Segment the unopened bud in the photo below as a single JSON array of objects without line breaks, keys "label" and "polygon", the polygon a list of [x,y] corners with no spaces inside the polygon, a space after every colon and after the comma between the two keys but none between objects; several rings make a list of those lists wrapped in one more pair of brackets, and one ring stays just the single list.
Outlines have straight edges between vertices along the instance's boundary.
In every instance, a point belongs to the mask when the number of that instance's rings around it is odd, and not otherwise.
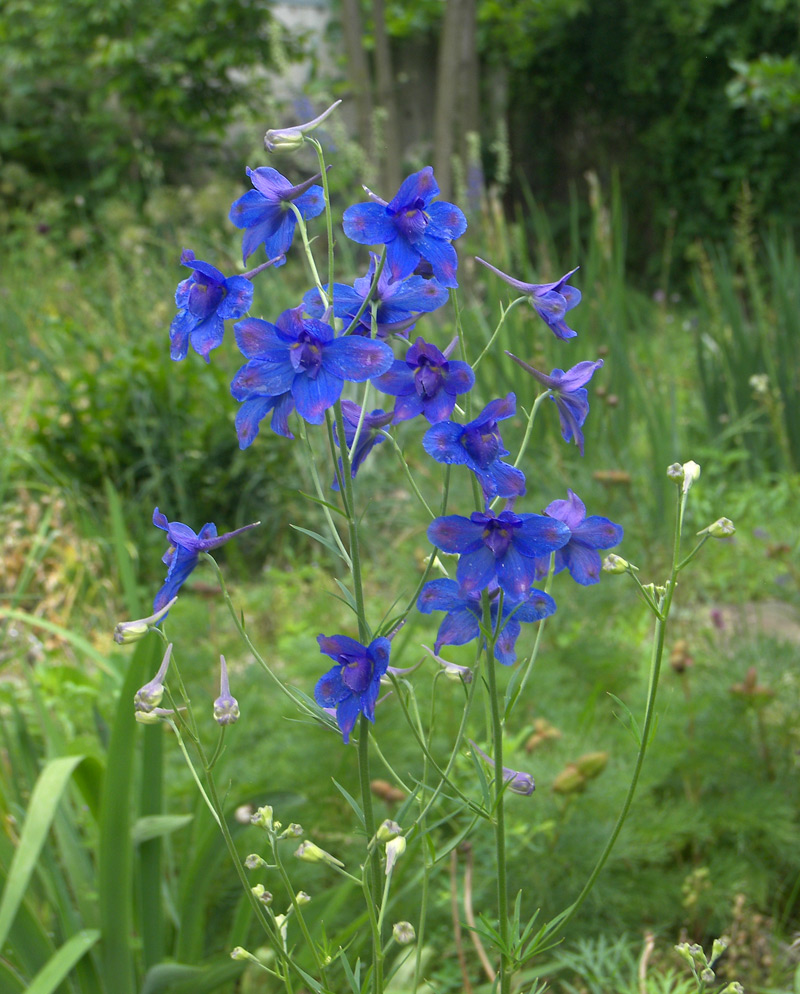
[{"label": "unopened bud", "polygon": [[260,965],[260,961],[251,953],[242,947],[238,946],[231,950],[230,956],[234,960],[244,960],[251,961]]},{"label": "unopened bud", "polygon": [[735,525],[730,519],[723,517],[718,519],[698,534],[708,533],[711,537],[720,539],[732,536],[735,532]]},{"label": "unopened bud", "polygon": [[118,623],[114,629],[113,640],[119,644],[128,644],[139,640],[143,637],[163,619],[178,599],[177,596],[158,612],[146,618],[128,622]]},{"label": "unopened bud", "polygon": [[325,863],[331,866],[342,868],[344,864],[329,853],[322,849],[312,842],[308,841],[303,841],[294,854],[298,859],[313,863]]},{"label": "unopened bud", "polygon": [[401,945],[409,944],[415,940],[415,930],[413,925],[407,921],[403,921],[393,924],[392,935],[395,941]]},{"label": "unopened bud", "polygon": [[269,831],[274,828],[273,813],[273,808],[269,804],[258,808],[251,816],[250,820],[252,824],[257,825]]},{"label": "unopened bud", "polygon": [[396,862],[405,851],[407,846],[406,839],[402,836],[397,836],[386,844],[386,865],[385,870],[387,877],[393,870]]},{"label": "unopened bud", "polygon": [[398,823],[389,819],[385,819],[380,825],[376,833],[377,840],[382,843],[387,843],[402,833],[402,828]]},{"label": "unopened bud", "polygon": [[268,865],[264,859],[258,854],[249,854],[244,861],[245,868],[249,870],[253,870],[267,867]]},{"label": "unopened bud", "polygon": [[701,475],[701,467],[693,460],[683,464],[683,472],[684,476],[682,486],[683,493],[687,494],[693,484]]},{"label": "unopened bud", "polygon": [[682,465],[678,462],[669,465],[666,472],[667,477],[678,485],[682,484],[684,479],[684,470]]},{"label": "unopened bud", "polygon": [[715,973],[711,968],[707,967],[701,971],[700,977],[703,982],[707,984],[713,983],[715,979]]},{"label": "unopened bud", "polygon": [[261,883],[251,888],[252,893],[260,902],[266,906],[272,903],[273,896]]},{"label": "unopened bud", "polygon": [[718,994],[745,994],[744,989],[738,982],[731,982],[722,989]]},{"label": "unopened bud", "polygon": [[160,703],[163,697],[164,691],[163,683],[168,669],[172,651],[172,642],[167,648],[157,673],[153,679],[139,689],[134,696],[134,705],[136,712],[148,713],[153,711]]},{"label": "unopened bud", "polygon": [[674,948],[678,955],[688,963],[692,967],[694,967],[694,958],[691,953],[689,944],[685,942],[684,943],[676,944]]},{"label": "unopened bud", "polygon": [[306,892],[301,890],[296,893],[295,898],[295,903],[301,906],[305,905],[311,902],[311,896]]},{"label": "unopened bud", "polygon": [[267,131],[264,140],[265,148],[271,153],[276,152],[293,151],[299,149],[304,142],[304,135],[315,128],[327,118],[342,101],[338,100],[318,116],[310,121],[296,126],[284,129],[271,129]]},{"label": "unopened bud", "polygon": [[240,710],[237,700],[230,693],[226,660],[221,654],[220,659],[221,674],[220,681],[220,696],[214,701],[213,708],[214,718],[221,727],[233,724],[240,718]]},{"label": "unopened bud", "polygon": [[610,554],[604,558],[602,565],[602,570],[613,575],[617,575],[626,573],[631,569],[636,569],[627,561],[618,555]]},{"label": "unopened bud", "polygon": [[297,838],[302,836],[304,831],[301,825],[294,823],[290,823],[288,827],[281,832],[279,839],[292,838]]},{"label": "unopened bud", "polygon": [[729,945],[729,941],[726,936],[722,936],[714,940],[712,948],[711,960],[709,961],[712,963],[716,962],[725,951]]}]

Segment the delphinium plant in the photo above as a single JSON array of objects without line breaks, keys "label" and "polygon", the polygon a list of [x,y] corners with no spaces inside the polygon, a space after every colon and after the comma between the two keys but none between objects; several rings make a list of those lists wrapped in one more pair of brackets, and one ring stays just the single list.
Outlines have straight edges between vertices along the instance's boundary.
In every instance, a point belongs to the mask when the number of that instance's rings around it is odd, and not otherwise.
[{"label": "delphinium plant", "polygon": [[[500,994],[518,987],[520,970],[557,939],[593,887],[628,814],[651,734],[666,625],[679,573],[709,537],[729,534],[733,527],[723,518],[704,531],[691,551],[682,551],[683,511],[700,467],[690,462],[669,467],[677,498],[671,572],[662,584],[641,584],[635,567],[618,556],[600,557],[623,540],[623,527],[588,510],[577,493],[548,494],[546,482],[526,475],[522,467],[543,400],[553,400],[564,440],[583,452],[589,382],[604,363],[588,358],[564,370],[539,371],[509,353],[541,390],[525,411],[514,394],[478,401],[480,361],[494,348],[497,330],[477,355],[471,355],[459,322],[457,241],[468,225],[460,207],[442,200],[430,166],[407,177],[389,202],[372,193],[343,212],[343,236],[370,251],[365,273],[349,283],[336,282],[336,236],[323,149],[312,131],[334,108],[305,125],[267,132],[267,151],[288,152],[309,144],[319,159],[319,173],[296,186],[268,165],[247,170],[253,187],[231,206],[230,220],[243,231],[243,261],[263,251],[264,261],[231,278],[185,249],[180,261],[189,272],[175,293],[178,312],[170,328],[171,358],[179,363],[193,350],[206,361],[223,342],[228,321],[244,360],[230,387],[239,408],[234,422],[242,450],[254,445],[268,415],[271,429],[304,451],[324,534],[316,535],[346,570],[335,582],[353,617],[348,631],[315,634],[321,673],[314,689],[284,684],[251,640],[210,551],[256,524],[220,535],[212,523],[197,531],[156,509],[152,523],[168,535],[167,578],[155,598],[153,617],[117,626],[117,641],[132,641],[155,629],[165,643],[164,663],[134,699],[138,721],[168,724],[221,831],[272,953],[268,958],[237,946],[232,953],[278,978],[286,990],[382,992],[399,966],[411,969],[413,990],[421,984],[432,877],[439,860],[484,822],[494,837],[496,898],[493,910],[485,910],[478,931]],[[519,701],[529,694],[545,623],[558,610],[552,591],[565,574],[584,587],[597,584],[603,571],[630,576],[655,621],[649,685],[642,723],[631,720],[639,746],[623,808],[589,878],[570,906],[549,922],[537,921],[537,894],[510,892],[507,868],[506,807],[510,793],[532,798],[534,776],[506,765],[506,742]],[[214,774],[227,732],[241,716],[222,657],[220,691],[206,719],[191,706],[165,626],[184,582],[201,560],[213,565],[238,632],[267,676],[304,720],[314,722],[352,753],[360,784],[360,798],[346,795],[353,813],[352,833],[363,840],[363,856],[354,867],[307,838],[298,824],[282,825],[268,800],[252,816],[263,831],[263,849],[242,859],[230,834]],[[392,449],[400,460],[410,488],[428,519],[429,555],[412,591],[386,587],[385,601],[367,604],[364,582],[364,505],[359,468]],[[324,933],[303,912],[310,897],[293,884],[293,859],[319,863],[356,885],[360,903],[350,919],[363,922],[367,938]],[[249,316],[255,277],[270,279],[299,241],[314,284],[295,306],[270,320]],[[547,284],[525,283],[483,263],[514,289],[559,340],[576,337],[565,316],[581,301],[571,273]],[[381,749],[375,706],[396,710],[418,747],[422,774],[412,783]],[[433,705],[441,676],[461,681],[464,702],[456,733],[443,752],[433,736]],[[396,866],[414,854],[420,859],[420,909],[417,921],[394,920]],[[377,823],[369,783],[376,753],[407,794],[392,820]],[[413,612],[438,615],[438,633],[422,667],[420,646],[394,638]],[[458,335],[450,343],[426,341],[415,325],[451,301]],[[411,467],[422,458],[441,465],[441,486],[435,500]],[[503,444],[503,421],[523,413],[525,432],[514,456]],[[318,217],[325,237],[328,271],[321,274],[307,228]],[[450,483],[456,473],[471,481],[472,506],[451,506]],[[440,655],[449,647],[475,643],[474,666],[462,667]],[[451,817],[461,826],[455,838],[437,852],[434,829]],[[283,899],[250,882],[248,871],[264,870]],[[407,463],[396,436],[400,429],[413,458]],[[498,666],[514,668],[502,690]],[[314,632],[308,631],[308,653],[314,653]]]}]

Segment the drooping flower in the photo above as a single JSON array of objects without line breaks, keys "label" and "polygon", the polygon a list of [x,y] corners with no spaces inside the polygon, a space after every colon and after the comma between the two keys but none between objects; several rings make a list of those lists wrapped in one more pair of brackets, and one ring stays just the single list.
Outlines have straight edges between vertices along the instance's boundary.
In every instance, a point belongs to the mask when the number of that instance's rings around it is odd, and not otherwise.
[{"label": "drooping flower", "polygon": [[161,560],[169,567],[164,584],[154,599],[153,609],[157,613],[174,598],[181,587],[198,563],[199,555],[223,544],[233,537],[257,526],[261,522],[256,522],[222,535],[217,535],[216,524],[206,523],[199,533],[195,533],[188,525],[178,522],[169,522],[166,516],[156,507],[153,513],[153,525],[166,532],[171,546]]},{"label": "drooping flower", "polygon": [[[480,591],[464,592],[453,579],[438,579],[426,583],[418,597],[417,608],[421,613],[428,614],[434,611],[445,611],[446,615],[440,625],[433,651],[438,655],[442,646],[467,644],[480,636],[480,624],[483,615]],[[515,645],[521,631],[520,622],[536,622],[553,614],[556,609],[555,601],[547,594],[533,587],[522,600],[516,602],[504,599],[499,634],[495,645],[494,656],[502,665],[512,665],[516,660]],[[499,588],[493,583],[489,588],[492,629],[496,631],[498,626]]]},{"label": "drooping flower", "polygon": [[528,372],[539,382],[550,390],[550,397],[556,404],[561,425],[562,436],[566,442],[574,440],[582,456],[584,452],[584,439],[581,429],[589,412],[588,393],[585,387],[597,370],[603,366],[603,360],[580,362],[566,371],[557,368],[553,370],[549,376],[537,370],[509,352],[507,353],[514,361]]},{"label": "drooping flower", "polygon": [[387,670],[390,653],[390,641],[386,638],[377,638],[366,647],[352,638],[341,635],[326,636],[321,633],[317,639],[321,652],[331,657],[336,664],[317,682],[314,693],[315,699],[321,707],[336,708],[336,719],[346,744],[359,714],[363,713],[369,721],[374,722],[374,713],[381,678]]},{"label": "drooping flower", "polygon": [[[566,568],[576,582],[585,586],[599,582],[602,564],[598,549],[610,549],[622,541],[624,534],[623,528],[605,517],[597,516],[586,517],[585,505],[572,490],[568,488],[568,499],[552,501],[544,510],[548,517],[562,522],[568,527],[570,534],[568,541],[555,552],[555,572],[559,573]],[[538,562],[538,575],[544,575],[549,567],[549,560],[545,558]]]},{"label": "drooping flower", "polygon": [[376,379],[375,384],[379,390],[396,397],[393,423],[398,423],[423,414],[431,424],[443,421],[451,415],[455,406],[457,395],[468,392],[474,384],[475,377],[471,367],[464,361],[447,359],[449,352],[456,340],[443,352],[418,337],[416,341],[409,349],[404,360],[395,360],[389,370]]},{"label": "drooping flower", "polygon": [[343,225],[346,236],[357,243],[367,245],[386,244],[388,265],[393,280],[400,280],[412,274],[421,258],[430,263],[434,276],[444,287],[456,287],[457,255],[450,242],[463,234],[467,226],[465,217],[457,206],[444,201],[432,202],[439,192],[432,167],[428,166],[404,180],[394,198],[388,203],[374,196],[371,202],[354,205],[346,209],[343,216]]},{"label": "drooping flower", "polygon": [[136,692],[134,696],[134,707],[136,712],[150,713],[160,705],[164,692],[164,683],[171,658],[173,644],[169,642],[156,675]]},{"label": "drooping flower", "polygon": [[[510,791],[524,796],[529,796],[535,791],[535,782],[533,776],[523,771],[517,771],[507,767],[502,767],[503,780],[507,784]],[[468,741],[477,754],[494,769],[496,769],[496,765],[493,759],[480,749],[474,741],[470,740]]]},{"label": "drooping flower", "polygon": [[[420,276],[412,276],[405,280],[393,281],[388,265],[383,267],[373,296],[369,300],[377,303],[376,319],[378,336],[384,338],[393,333],[407,335],[420,313],[430,313],[448,301],[448,290],[434,279],[427,280]],[[368,272],[364,277],[355,280],[353,286],[337,283],[333,285],[332,303],[334,316],[342,319],[349,327],[369,293],[375,274],[378,258],[374,253],[370,253],[371,260]],[[316,288],[305,293],[303,300],[307,313],[314,317],[322,317],[325,311]],[[352,333],[370,337],[372,332],[370,306],[364,311]],[[328,293],[328,285],[324,284],[324,290]]]},{"label": "drooping flower", "polygon": [[[357,404],[348,400],[342,400],[342,411],[346,444],[350,451],[351,477],[355,478],[359,468],[369,453],[376,445],[386,440],[380,430],[392,421],[393,413],[377,409],[361,416],[362,408]],[[352,447],[361,420],[361,428],[355,450]],[[334,478],[332,489],[339,491],[338,478]],[[334,434],[336,444],[339,445],[338,430]],[[339,469],[341,474],[343,468],[341,459],[339,459]]]},{"label": "drooping flower", "polygon": [[223,342],[225,320],[239,318],[246,314],[252,304],[253,288],[251,281],[243,276],[226,277],[215,267],[196,258],[191,250],[186,249],[182,252],[180,264],[193,270],[191,275],[177,285],[175,300],[179,310],[170,327],[171,358],[177,362],[186,358],[189,345],[209,363],[209,353]]},{"label": "drooping flower", "polygon": [[516,410],[516,398],[512,392],[505,397],[491,401],[477,418],[465,425],[449,421],[443,421],[433,425],[426,433],[423,439],[424,450],[437,462],[459,465],[465,465],[475,473],[487,498],[498,496],[508,498],[525,494],[525,476],[520,470],[501,461],[502,456],[509,455],[504,447],[496,422],[513,416]]},{"label": "drooping flower", "polygon": [[296,225],[296,217],[289,205],[293,202],[304,220],[315,218],[324,211],[325,203],[322,187],[314,185],[316,180],[320,178],[319,174],[300,184],[293,185],[275,169],[270,167],[260,167],[254,170],[247,168],[246,172],[255,188],[247,192],[232,205],[229,216],[232,223],[238,228],[245,230],[242,246],[244,262],[263,243],[268,259],[277,259],[273,264],[277,267],[285,263],[285,254],[291,245]]},{"label": "drooping flower", "polygon": [[336,337],[330,326],[316,319],[302,319],[303,306],[283,312],[274,325],[260,319],[247,319],[235,325],[237,345],[248,361],[236,374],[230,387],[234,399],[252,402],[246,417],[242,419],[241,446],[246,447],[256,435],[259,418],[274,408],[273,427],[277,418],[281,434],[288,434],[287,418],[293,401],[300,416],[313,425],[324,422],[325,411],[339,399],[345,381],[363,382],[383,373],[390,367],[394,358],[392,350],[386,343],[357,336]]},{"label": "drooping flower", "polygon": [[154,629],[165,616],[177,600],[176,596],[157,612],[146,618],[118,623],[115,627],[113,634],[114,641],[119,644],[126,644],[137,641],[144,637],[150,630]]},{"label": "drooping flower", "polygon": [[581,297],[580,291],[566,282],[577,270],[578,266],[555,282],[543,284],[526,283],[509,276],[477,256],[476,260],[497,275],[513,288],[528,296],[531,305],[559,339],[564,340],[576,337],[577,333],[566,325],[565,314],[580,303]]},{"label": "drooping flower", "polygon": [[518,515],[506,509],[498,515],[488,509],[484,512],[473,512],[469,518],[457,515],[442,516],[432,520],[427,532],[430,543],[443,551],[460,555],[456,574],[461,593],[466,595],[482,591],[495,581],[509,599],[518,602],[526,597],[536,576],[536,560],[565,545],[571,536],[569,527],[555,518],[534,514]]}]

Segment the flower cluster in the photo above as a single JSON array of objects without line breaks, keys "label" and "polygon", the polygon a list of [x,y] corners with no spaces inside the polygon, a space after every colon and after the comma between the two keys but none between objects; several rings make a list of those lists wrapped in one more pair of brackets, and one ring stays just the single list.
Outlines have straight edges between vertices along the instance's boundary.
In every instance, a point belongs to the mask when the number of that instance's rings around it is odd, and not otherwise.
[{"label": "flower cluster", "polygon": [[[186,249],[179,262],[191,272],[175,292],[178,312],[170,328],[171,357],[182,361],[191,348],[204,359],[223,342],[226,320],[233,320],[235,341],[244,361],[231,382],[232,397],[241,404],[234,422],[241,449],[252,446],[268,413],[274,433],[292,440],[294,418],[314,427],[325,424],[333,458],[339,461],[332,489],[343,487],[345,467],[353,479],[373,449],[400,426],[424,418],[423,451],[437,463],[467,469],[477,482],[483,501],[469,516],[443,514],[432,521],[427,535],[434,548],[459,557],[454,577],[426,582],[416,602],[420,613],[444,612],[433,651],[479,639],[504,666],[514,662],[522,623],[537,623],[556,612],[555,600],[534,585],[546,575],[567,570],[579,584],[597,583],[601,571],[598,551],[619,543],[623,529],[606,519],[590,515],[574,492],[549,504],[543,514],[519,512],[514,505],[529,488],[519,455],[512,464],[498,425],[517,416],[516,394],[490,399],[475,417],[470,396],[476,376],[464,358],[452,358],[458,338],[442,348],[418,334],[409,345],[410,332],[448,300],[450,290],[457,287],[458,256],[453,243],[466,231],[467,220],[458,206],[443,200],[430,165],[407,177],[389,201],[367,190],[367,201],[346,207],[341,223],[345,237],[370,249],[366,272],[351,283],[321,282],[311,261],[316,283],[295,305],[270,320],[249,315],[254,299],[253,278],[263,270],[284,265],[298,228],[310,256],[306,225],[327,210],[326,172],[294,182],[271,167],[247,168],[251,187],[232,204],[229,220],[242,231],[242,262],[263,248],[266,259],[249,272],[229,277]],[[367,645],[339,634],[319,637],[319,648],[336,663],[315,686],[316,703],[332,712],[346,743],[360,713],[372,722],[381,680],[388,668],[390,639],[380,634]],[[579,362],[570,369],[543,373],[509,352],[555,403],[564,439],[584,450],[583,428],[589,411],[587,385],[603,360]],[[168,574],[153,609],[162,619],[201,555],[247,529],[218,535],[212,523],[198,532],[155,511],[154,524],[169,534]],[[559,340],[576,337],[565,316],[581,301],[580,291],[569,283],[575,269],[552,283],[525,283],[477,259],[526,299]],[[305,124],[266,132],[268,151],[298,149],[333,108]],[[368,383],[393,401],[369,410],[347,397],[348,384]],[[239,708],[228,689],[225,661],[214,716],[222,724],[235,722]],[[507,502],[502,510],[493,509],[499,499]],[[352,515],[349,489],[345,510]]]}]

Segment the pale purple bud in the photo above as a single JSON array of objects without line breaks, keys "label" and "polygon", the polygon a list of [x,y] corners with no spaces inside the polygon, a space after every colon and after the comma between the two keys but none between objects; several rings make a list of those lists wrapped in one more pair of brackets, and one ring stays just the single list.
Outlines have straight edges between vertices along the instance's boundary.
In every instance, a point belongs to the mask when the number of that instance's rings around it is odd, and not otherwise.
[{"label": "pale purple bud", "polygon": [[406,839],[402,836],[397,836],[386,844],[386,864],[385,871],[387,876],[393,871],[395,864],[400,856],[405,852],[407,846]]},{"label": "pale purple bud", "polygon": [[220,696],[214,701],[213,710],[214,718],[221,727],[233,724],[240,718],[240,712],[237,700],[230,694],[226,660],[221,654],[220,659],[221,670],[220,685]]},{"label": "pale purple bud", "polygon": [[134,697],[134,705],[136,712],[145,713],[153,712],[160,703],[163,697],[164,689],[163,682],[166,676],[172,652],[172,642],[167,648],[156,676],[137,691]]},{"label": "pale purple bud", "polygon": [[301,147],[304,141],[304,135],[315,128],[325,120],[342,101],[338,100],[315,118],[305,123],[285,129],[271,129],[267,131],[264,140],[265,148],[271,153],[278,151],[293,151]]},{"label": "pale purple bud", "polygon": [[[502,767],[502,773],[504,782],[508,785],[508,789],[513,792],[525,796],[529,796],[535,791],[535,782],[533,777],[529,774],[522,771],[517,771],[507,767]],[[490,765],[494,767],[495,765],[494,761],[485,753],[471,740],[469,740],[476,752]]]}]

